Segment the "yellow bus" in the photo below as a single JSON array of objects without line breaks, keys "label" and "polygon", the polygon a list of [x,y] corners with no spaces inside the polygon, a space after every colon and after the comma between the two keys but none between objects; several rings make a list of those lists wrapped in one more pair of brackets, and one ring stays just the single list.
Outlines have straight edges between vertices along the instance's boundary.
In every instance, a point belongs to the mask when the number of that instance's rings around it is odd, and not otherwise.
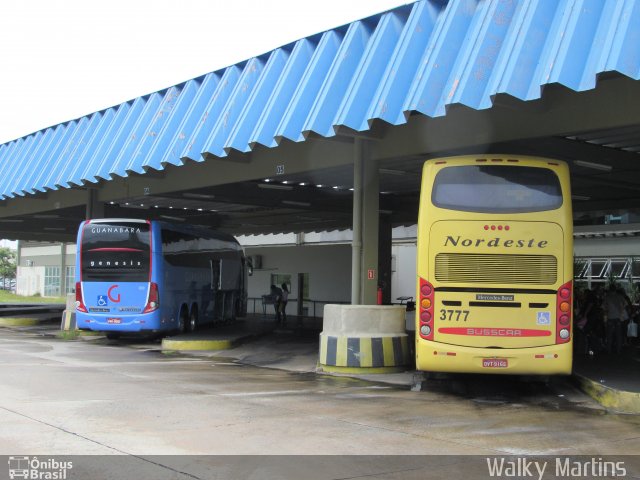
[{"label": "yellow bus", "polygon": [[423,170],[417,239],[416,366],[422,371],[517,374],[570,374],[572,369],[573,230],[569,171],[565,163],[557,160],[524,156],[491,154],[442,158],[426,161]]}]

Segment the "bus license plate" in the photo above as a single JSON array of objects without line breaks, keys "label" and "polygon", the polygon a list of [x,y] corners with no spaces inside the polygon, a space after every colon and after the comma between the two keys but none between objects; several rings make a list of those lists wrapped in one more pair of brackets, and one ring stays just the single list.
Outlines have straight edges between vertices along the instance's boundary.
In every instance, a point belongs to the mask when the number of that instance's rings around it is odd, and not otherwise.
[{"label": "bus license plate", "polygon": [[495,358],[491,358],[489,359],[483,359],[482,364],[483,368],[507,368],[508,366],[508,360],[506,359]]},{"label": "bus license plate", "polygon": [[108,318],[107,321],[108,324],[121,324],[122,319],[120,318]]}]

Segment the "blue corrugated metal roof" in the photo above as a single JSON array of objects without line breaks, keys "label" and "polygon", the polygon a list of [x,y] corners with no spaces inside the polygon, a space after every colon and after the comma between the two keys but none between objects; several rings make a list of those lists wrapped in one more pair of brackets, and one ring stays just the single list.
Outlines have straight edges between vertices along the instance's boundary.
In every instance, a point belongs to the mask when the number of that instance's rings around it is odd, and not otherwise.
[{"label": "blue corrugated metal roof", "polygon": [[640,79],[640,0],[451,0],[423,0],[292,43],[262,55],[185,83],[0,145],[0,197],[5,198],[127,176],[130,172],[143,173],[150,168],[160,170],[167,164],[180,165],[186,160],[203,161],[206,154],[224,158],[233,150],[248,152],[258,145],[276,147],[281,140],[304,141],[311,132],[329,138],[339,125],[365,132],[376,118],[393,125],[403,124],[412,112],[434,117],[446,115],[446,107],[459,103],[474,109],[490,108],[495,94],[508,94],[525,101],[540,98],[542,86],[556,82],[577,91],[595,88],[598,73],[614,71],[636,80]]}]

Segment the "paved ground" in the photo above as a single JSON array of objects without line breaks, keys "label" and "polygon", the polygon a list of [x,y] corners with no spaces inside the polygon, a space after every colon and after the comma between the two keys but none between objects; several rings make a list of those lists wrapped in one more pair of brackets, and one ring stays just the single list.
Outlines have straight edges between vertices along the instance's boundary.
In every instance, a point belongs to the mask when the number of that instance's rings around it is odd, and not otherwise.
[{"label": "paved ground", "polygon": [[[298,373],[275,369],[304,356],[306,342],[276,335],[237,350],[234,359],[217,356],[190,357],[160,353],[158,343],[124,344],[98,340],[64,341],[9,329],[0,330],[0,453],[98,454],[115,453],[143,455],[162,454],[480,454],[485,455],[518,454],[637,454],[640,450],[640,418],[607,414],[591,400],[564,384],[545,385],[524,380],[467,376],[433,379],[411,389],[312,373],[313,365],[301,365]],[[273,367],[259,369],[248,363]]]}]

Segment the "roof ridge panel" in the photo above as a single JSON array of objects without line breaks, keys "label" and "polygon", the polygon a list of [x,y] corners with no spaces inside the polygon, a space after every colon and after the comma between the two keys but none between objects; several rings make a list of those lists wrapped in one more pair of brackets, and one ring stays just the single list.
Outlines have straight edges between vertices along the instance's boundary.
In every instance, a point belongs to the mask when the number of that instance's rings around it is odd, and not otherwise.
[{"label": "roof ridge panel", "polygon": [[497,93],[505,93],[524,101],[540,98],[541,90],[540,81],[543,65],[541,61],[545,47],[547,35],[562,3],[543,0],[531,0],[524,4],[524,8],[519,9],[516,13],[513,20],[513,27],[510,33],[512,40],[510,50],[507,54],[507,62],[503,70],[500,82],[495,89]]},{"label": "roof ridge panel", "polygon": [[398,10],[383,14],[366,46],[360,65],[353,76],[350,84],[344,96],[343,101],[333,122],[334,126],[339,126],[343,125],[357,131],[369,130],[367,113],[370,109],[378,87],[388,66],[392,61],[392,55],[399,40],[408,16],[405,11]]},{"label": "roof ridge panel", "polygon": [[612,22],[611,26],[612,30],[611,35],[613,36],[611,48],[605,61],[602,71],[610,71],[614,70],[631,78],[636,79],[640,76],[640,51],[637,47],[640,43],[640,20],[640,2],[635,0],[623,0],[625,1],[614,4],[619,7],[618,16],[618,21]]},{"label": "roof ridge panel", "polygon": [[249,147],[253,150],[258,143],[267,147],[274,147],[278,144],[275,139],[276,129],[279,121],[293,99],[297,88],[313,56],[315,49],[315,45],[310,39],[301,39],[295,43],[286,65],[264,109],[263,113],[257,122],[253,131],[249,137],[250,139]]},{"label": "roof ridge panel", "polygon": [[283,48],[279,48],[272,51],[261,73],[251,94],[238,117],[235,121],[230,134],[223,147],[226,154],[229,154],[232,149],[241,152],[246,152],[250,150],[249,143],[251,139],[250,135],[253,131],[263,113],[268,102],[287,64],[290,52]]},{"label": "roof ridge panel", "polygon": [[29,170],[29,166],[34,160],[33,152],[38,150],[36,146],[39,142],[40,138],[37,134],[33,134],[25,139],[25,142],[14,160],[15,168],[13,168],[9,175],[11,179],[9,183],[13,185],[14,192],[34,193],[22,189],[20,181]]},{"label": "roof ridge panel", "polygon": [[591,39],[589,43],[583,44],[593,46],[593,42],[604,4],[601,0],[573,0],[564,2],[565,12],[562,16],[558,34],[550,38],[554,40],[547,66],[546,74],[543,76],[544,84],[553,83],[558,83],[577,91],[583,89],[581,83],[591,50],[578,48],[584,39]]},{"label": "roof ridge panel", "polygon": [[517,17],[518,11],[523,9],[523,3],[494,2],[485,12],[483,18],[478,17],[478,34],[472,48],[461,60],[464,66],[457,89],[450,99],[449,104],[458,103],[478,110],[489,108],[493,105],[493,98],[497,92],[496,88],[499,82],[507,62],[510,50],[505,40],[512,30],[514,17]]},{"label": "roof ridge panel", "polygon": [[2,179],[2,190],[1,195],[5,198],[13,197],[12,191],[13,185],[8,180],[5,171],[11,171],[15,158],[14,153],[24,141],[24,137],[14,140],[7,144],[7,151],[5,155],[5,159],[2,165],[0,165],[0,179]]},{"label": "roof ridge panel", "polygon": [[207,103],[205,109],[201,114],[201,119],[198,126],[189,138],[179,158],[183,161],[187,159],[200,162],[203,161],[201,153],[209,132],[213,129],[230,96],[235,89],[243,71],[238,65],[233,65],[225,70],[223,77],[217,85],[215,92],[211,99]]},{"label": "roof ridge panel", "polygon": [[442,15],[438,16],[438,21],[422,61],[422,66],[418,71],[410,90],[403,110],[407,117],[413,110],[432,117],[446,115],[443,98],[450,80],[450,75],[456,64],[461,46],[467,36],[469,28],[474,17],[476,5],[475,0],[460,0],[447,5]]},{"label": "roof ridge panel", "polygon": [[167,146],[161,151],[157,157],[153,154],[146,166],[158,170],[164,169],[167,164],[176,165],[183,165],[180,155],[190,138],[185,132],[194,131],[197,127],[198,123],[202,121],[204,112],[212,99],[215,99],[215,93],[225,75],[231,70],[227,68],[222,75],[218,72],[212,72],[203,77],[202,81],[196,81],[194,85],[196,89],[194,98],[188,107],[186,112],[175,131],[172,135]]},{"label": "roof ridge panel", "polygon": [[[21,189],[22,185],[32,185],[34,189],[44,191],[44,187],[34,184],[33,179],[39,175],[41,170],[37,168],[33,168],[32,170],[23,172],[26,176],[15,181],[10,175],[6,175],[4,170],[0,171],[0,178],[4,178],[7,185],[16,190]],[[56,127],[50,127],[43,131],[43,141],[40,148],[36,151],[38,160],[39,160],[48,154],[52,145],[55,145],[60,134],[64,129],[64,125],[60,124]]]},{"label": "roof ridge panel", "polygon": [[403,112],[403,107],[406,97],[424,54],[441,11],[431,2],[417,2],[412,5],[411,12],[392,56],[392,61],[388,64],[369,111],[366,116],[368,120],[378,118],[392,125],[398,125],[406,122],[406,118]]},{"label": "roof ridge panel", "polygon": [[[115,108],[110,108],[97,113],[99,113],[101,117],[98,124],[82,150],[78,155],[78,159],[75,164],[73,169],[70,174],[69,179],[69,184],[83,185],[86,182],[82,175],[86,169],[85,163],[90,162],[94,151],[99,146],[102,139],[108,130],[115,116],[116,112]],[[83,167],[84,165],[84,170],[79,170]]]},{"label": "roof ridge panel", "polygon": [[329,71],[342,42],[343,36],[339,29],[324,32],[316,48],[312,58],[276,130],[274,137],[278,144],[285,138],[292,141],[304,141],[302,130],[309,111],[312,107],[316,97],[322,86],[324,79]]},{"label": "roof ridge panel", "polygon": [[60,131],[54,140],[55,144],[47,156],[47,160],[43,164],[42,168],[36,169],[34,173],[37,173],[37,177],[33,178],[32,188],[45,192],[47,188],[45,180],[51,173],[53,167],[57,162],[69,139],[73,134],[76,129],[78,119],[71,121],[60,125]]},{"label": "roof ridge panel", "polygon": [[183,122],[198,93],[201,82],[195,79],[186,82],[179,93],[175,103],[171,104],[171,109],[159,132],[154,138],[144,155],[144,159],[142,165],[144,169],[153,168],[157,170],[163,170],[163,166],[161,160],[168,150],[173,139]]},{"label": "roof ridge panel", "polygon": [[123,169],[128,172],[144,173],[146,171],[145,167],[148,161],[149,152],[157,139],[161,134],[175,112],[176,103],[180,100],[183,89],[178,86],[173,86],[166,90],[158,105],[152,113],[153,115],[149,121],[140,137],[134,142],[135,147],[128,159],[128,163]]},{"label": "roof ridge panel", "polygon": [[89,123],[79,139],[73,147],[71,152],[68,154],[66,163],[64,167],[60,169],[57,178],[53,183],[59,187],[68,188],[71,186],[69,181],[72,177],[72,172],[76,169],[79,162],[80,154],[91,138],[94,132],[100,123],[102,116],[101,112],[96,112],[89,118]]},{"label": "roof ridge panel", "polygon": [[63,167],[66,160],[72,153],[85,132],[89,122],[89,117],[84,116],[76,121],[76,125],[71,135],[64,140],[64,145],[57,156],[52,165],[47,177],[43,178],[42,184],[45,188],[49,188],[53,190],[60,188],[55,182],[55,177]]},{"label": "roof ridge panel", "polygon": [[353,75],[357,70],[372,34],[372,29],[363,21],[356,21],[349,25],[348,29],[326,77],[302,128],[302,132],[305,136],[313,132],[325,137],[335,136],[333,122],[346,93]]},{"label": "roof ridge panel", "polygon": [[121,105],[121,107],[125,107],[120,116],[120,108],[114,120],[117,123],[113,125],[115,127],[113,132],[109,131],[111,135],[105,139],[107,143],[106,148],[98,161],[97,169],[92,176],[96,179],[101,178],[107,180],[112,179],[112,175],[114,164],[126,141],[134,125],[138,122],[139,116],[144,109],[148,99],[144,97],[139,97],[132,102]]},{"label": "roof ridge panel", "polygon": [[265,63],[261,57],[254,57],[248,61],[242,73],[240,78],[223,109],[222,113],[218,118],[213,128],[200,151],[203,158],[205,154],[211,154],[220,157],[227,156],[224,147],[232,132],[235,124],[249,100],[258,82],[265,67]]},{"label": "roof ridge panel", "polygon": [[135,151],[140,143],[144,138],[145,133],[149,127],[154,122],[157,113],[161,107],[164,95],[159,92],[155,92],[147,97],[144,106],[138,116],[133,126],[129,129],[124,142],[118,151],[109,173],[117,175],[121,177],[127,177],[130,171],[134,171],[137,173],[145,173],[142,171],[131,167],[131,162]]}]

